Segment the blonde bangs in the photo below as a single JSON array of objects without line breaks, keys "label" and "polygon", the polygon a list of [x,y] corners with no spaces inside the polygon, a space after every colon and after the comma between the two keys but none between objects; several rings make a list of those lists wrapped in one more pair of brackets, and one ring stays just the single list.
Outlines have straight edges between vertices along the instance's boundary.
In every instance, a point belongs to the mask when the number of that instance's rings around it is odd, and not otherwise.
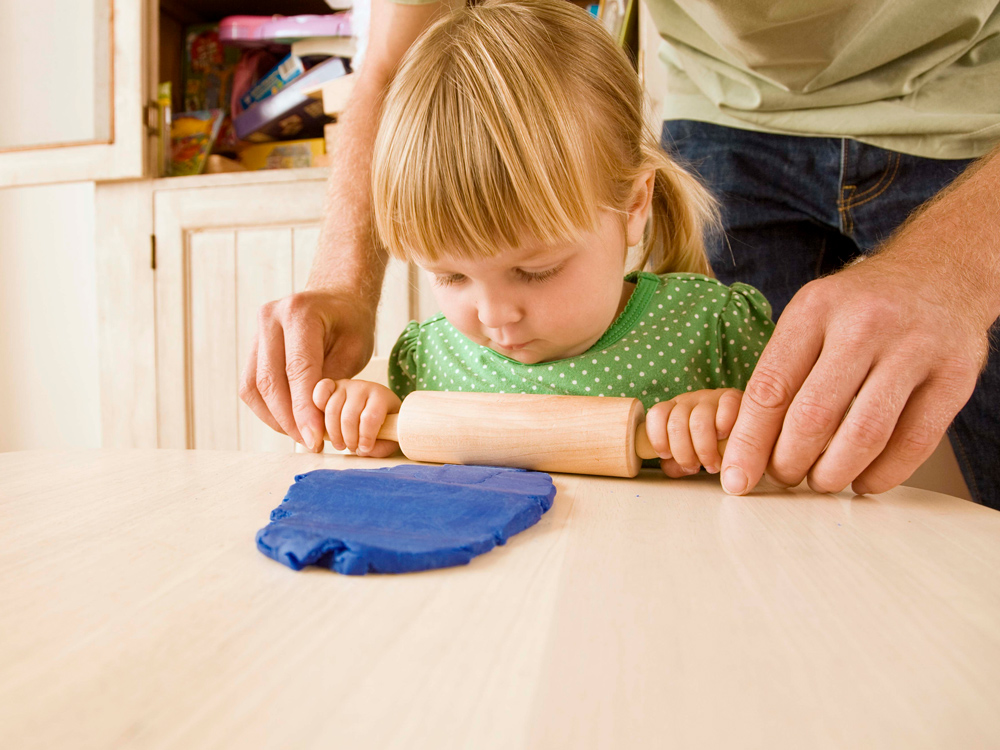
[{"label": "blonde bangs", "polygon": [[[373,162],[372,187],[375,227],[380,241],[395,258],[431,262],[442,256],[488,258],[529,238],[545,243],[568,242],[597,224],[597,208],[602,202],[594,172],[599,168],[586,142],[587,124],[576,116],[587,108],[566,100],[568,94],[552,74],[566,60],[550,59],[566,52],[551,44],[551,36],[521,6],[496,4],[486,13],[462,13],[460,23],[446,17],[426,33],[410,51],[386,94]],[[520,23],[505,22],[509,14],[521,14]]]}]

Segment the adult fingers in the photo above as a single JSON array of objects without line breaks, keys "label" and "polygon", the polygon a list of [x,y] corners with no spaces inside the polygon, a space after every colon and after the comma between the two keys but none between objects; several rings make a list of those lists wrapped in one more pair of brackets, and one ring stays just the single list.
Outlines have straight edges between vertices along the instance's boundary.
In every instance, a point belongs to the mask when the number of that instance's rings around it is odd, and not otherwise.
[{"label": "adult fingers", "polygon": [[[908,378],[904,375],[913,369],[899,364],[877,364],[861,387],[825,451],[818,459],[808,473],[810,487],[816,492],[839,492],[860,474],[882,451],[888,442],[911,393],[923,378],[924,372]],[[787,483],[797,484],[800,480]]]},{"label": "adult fingers", "polygon": [[977,379],[967,371],[953,375],[949,373],[930,378],[913,391],[884,450],[854,481],[852,488],[857,494],[880,493],[893,488],[909,477],[933,452],[950,423],[972,394]]},{"label": "adult fingers", "polygon": [[281,427],[284,432],[298,442],[302,443],[302,437],[296,425],[292,407],[285,365],[284,335],[281,326],[273,316],[271,302],[261,308],[259,316],[257,364],[255,383],[257,389],[264,401],[268,410]]},{"label": "adult fingers", "polygon": [[312,399],[313,389],[322,376],[324,353],[323,329],[321,322],[298,309],[290,302],[291,308],[288,321],[284,329],[285,368],[293,417],[306,447],[315,452],[322,449],[322,436],[323,416],[321,411],[314,406]]},{"label": "adult fingers", "polygon": [[722,460],[718,450],[718,434],[715,427],[716,403],[714,400],[699,402],[691,412],[689,424],[692,443],[700,465],[705,467],[708,472],[712,474],[718,473]]},{"label": "adult fingers", "polygon": [[684,469],[688,475],[697,472],[701,466],[693,444],[690,429],[690,419],[692,408],[683,402],[678,402],[671,411],[667,424],[667,431],[669,439],[670,451],[674,461]]},{"label": "adult fingers", "polygon": [[341,413],[347,398],[347,390],[343,388],[336,388],[327,402],[325,412],[325,424],[328,437],[335,450],[342,451],[347,448],[341,430]]},{"label": "adult fingers", "polygon": [[240,397],[259,419],[277,432],[285,434],[279,423],[275,420],[258,390],[256,384],[258,338],[256,333],[252,341],[250,353],[247,362],[241,375],[239,390]]},{"label": "adult fingers", "polygon": [[[830,442],[868,375],[872,360],[870,352],[854,350],[831,341],[824,349],[789,406],[767,467],[767,474],[782,485],[797,486],[804,479]],[[876,454],[868,455],[859,472]]]},{"label": "adult fingers", "polygon": [[765,348],[746,387],[739,413],[722,462],[722,486],[728,494],[744,494],[754,487],[763,475],[789,405],[818,358],[822,345],[824,323],[808,304],[796,306],[794,298],[777,324],[773,337]]}]

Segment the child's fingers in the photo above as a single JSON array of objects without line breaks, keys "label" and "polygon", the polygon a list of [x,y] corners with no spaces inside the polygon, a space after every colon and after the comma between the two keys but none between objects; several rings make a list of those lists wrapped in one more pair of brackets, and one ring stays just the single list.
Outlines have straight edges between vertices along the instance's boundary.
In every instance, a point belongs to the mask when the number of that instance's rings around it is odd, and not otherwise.
[{"label": "child's fingers", "polygon": [[360,421],[367,399],[367,394],[363,392],[359,394],[358,389],[353,389],[353,392],[349,394],[341,413],[340,427],[343,438],[348,450],[357,454],[360,434]]},{"label": "child's fingers", "polygon": [[360,415],[359,424],[358,455],[369,455],[375,444],[378,433],[384,422],[388,411],[388,404],[376,394],[370,394]]},{"label": "child's fingers", "polygon": [[661,459],[671,458],[667,428],[667,422],[670,413],[674,406],[673,401],[659,403],[653,406],[646,415],[645,428],[651,446]]},{"label": "child's fingers", "polygon": [[691,437],[700,465],[704,466],[708,472],[713,474],[718,473],[722,459],[718,451],[718,440],[715,423],[716,411],[716,399],[705,399],[696,405],[692,410],[689,424]]},{"label": "child's fingers", "polygon": [[691,406],[682,401],[674,406],[667,422],[667,431],[669,439],[670,454],[679,466],[685,469],[687,474],[697,473],[701,465],[695,451],[690,432],[690,424]]},{"label": "child's fingers", "polygon": [[660,460],[661,469],[667,477],[676,478],[680,478],[690,476],[691,472],[679,465],[676,461],[671,458]]},{"label": "child's fingers", "polygon": [[343,388],[337,388],[326,403],[324,414],[324,420],[328,437],[334,449],[341,451],[345,450],[346,446],[341,431],[341,412],[347,397],[347,390]]},{"label": "child's fingers", "polygon": [[379,439],[375,442],[374,446],[369,452],[365,454],[367,457],[378,458],[384,458],[396,454],[399,449],[398,443],[388,440]]},{"label": "child's fingers", "polygon": [[742,400],[743,392],[735,389],[727,389],[721,396],[719,402],[718,409],[715,420],[716,431],[719,439],[725,439],[729,437],[734,426],[737,418]]},{"label": "child's fingers", "polygon": [[325,411],[326,406],[331,396],[336,391],[336,382],[329,378],[324,378],[317,383],[313,390],[312,399],[315,406],[321,411]]}]

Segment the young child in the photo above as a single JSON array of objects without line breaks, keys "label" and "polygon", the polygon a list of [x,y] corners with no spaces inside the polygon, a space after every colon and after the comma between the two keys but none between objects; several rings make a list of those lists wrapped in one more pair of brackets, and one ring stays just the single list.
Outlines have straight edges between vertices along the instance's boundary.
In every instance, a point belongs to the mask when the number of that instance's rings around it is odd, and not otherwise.
[{"label": "young child", "polygon": [[[386,94],[375,146],[372,180],[374,220],[378,239],[393,256],[416,263],[430,275],[441,314],[405,328],[388,364],[390,388],[359,380],[320,381],[313,394],[334,448],[380,457],[393,453],[397,444],[374,439],[387,414],[399,411],[401,398],[417,389],[636,397],[647,407],[647,433],[667,475],[677,477],[722,466],[716,443],[732,430],[747,380],[773,328],[769,305],[759,292],[741,283],[728,288],[713,279],[701,238],[715,218],[713,201],[698,181],[670,160],[644,122],[642,87],[627,58],[596,20],[566,0],[489,0],[442,18],[413,45]],[[628,248],[638,246],[637,269],[625,276]]]}]

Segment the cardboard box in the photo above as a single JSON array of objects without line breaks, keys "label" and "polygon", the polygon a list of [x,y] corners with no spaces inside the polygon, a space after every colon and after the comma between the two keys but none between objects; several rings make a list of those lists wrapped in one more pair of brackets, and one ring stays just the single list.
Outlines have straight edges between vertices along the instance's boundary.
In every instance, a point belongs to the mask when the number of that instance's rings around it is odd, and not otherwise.
[{"label": "cardboard box", "polygon": [[239,154],[239,162],[250,170],[267,169],[298,168],[316,166],[315,157],[325,155],[325,144],[323,138],[314,138],[301,140],[273,142],[253,145],[243,148]]}]

